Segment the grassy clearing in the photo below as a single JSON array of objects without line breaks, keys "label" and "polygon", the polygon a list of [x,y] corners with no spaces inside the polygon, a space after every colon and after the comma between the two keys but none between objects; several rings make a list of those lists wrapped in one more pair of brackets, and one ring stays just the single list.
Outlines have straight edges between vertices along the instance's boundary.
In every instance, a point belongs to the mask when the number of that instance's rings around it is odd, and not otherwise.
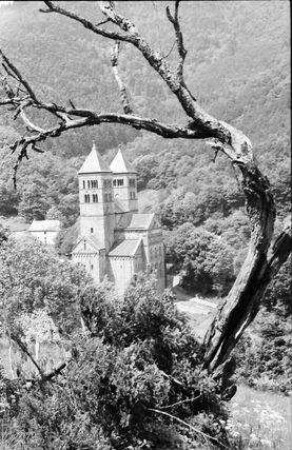
[{"label": "grassy clearing", "polygon": [[7,218],[7,217],[0,216],[0,223],[3,227],[8,229],[11,233],[28,231],[26,230],[29,228],[30,224],[25,222],[22,218],[16,216]]},{"label": "grassy clearing", "polygon": [[231,417],[227,425],[235,440],[238,441],[238,448],[246,450],[251,449],[259,449],[264,450],[268,449],[281,450],[292,450],[292,396],[283,396],[266,392],[256,391],[245,386],[239,386],[237,394],[232,400],[230,405]]}]

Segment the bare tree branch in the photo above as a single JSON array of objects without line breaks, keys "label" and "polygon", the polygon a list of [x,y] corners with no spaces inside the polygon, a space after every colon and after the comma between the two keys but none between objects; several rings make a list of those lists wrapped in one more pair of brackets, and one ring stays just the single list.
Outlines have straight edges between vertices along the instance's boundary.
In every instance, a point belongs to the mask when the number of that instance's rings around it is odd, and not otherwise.
[{"label": "bare tree branch", "polygon": [[58,6],[52,1],[44,1],[48,8],[48,10],[42,10],[42,12],[54,12],[63,15],[80,23],[86,28],[94,32],[95,33],[107,38],[117,40],[126,41],[130,42],[129,36],[122,34],[118,32],[107,31],[99,28],[100,25],[109,21],[111,21],[109,17],[104,21],[96,25],[84,18],[76,14]]},{"label": "bare tree branch", "polygon": [[175,7],[174,14],[171,13],[169,6],[166,7],[166,11],[167,17],[169,20],[173,25],[175,32],[176,37],[176,41],[179,57],[179,61],[177,69],[177,76],[180,82],[184,81],[183,80],[183,67],[184,63],[187,53],[187,51],[184,46],[183,37],[180,26],[178,14],[180,0],[176,0],[175,3]]},{"label": "bare tree branch", "polygon": [[38,103],[38,101],[35,93],[28,82],[27,81],[21,74],[17,68],[14,65],[6,56],[2,51],[0,48],[0,55],[7,66],[9,68],[8,72],[9,74],[9,69],[12,73],[12,76],[18,80],[24,87],[31,98],[36,103]]},{"label": "bare tree branch", "polygon": [[133,114],[133,110],[131,104],[130,97],[129,99],[129,94],[125,85],[119,74],[118,67],[118,61],[120,49],[120,41],[116,41],[116,42],[113,49],[111,57],[111,62],[114,75],[120,92],[121,104],[122,102],[123,109],[125,114]]},{"label": "bare tree branch", "polygon": [[117,13],[114,2],[110,1],[101,1],[97,2],[104,15],[113,23],[120,27],[126,34],[122,34],[118,32],[111,32],[100,29],[90,22],[79,15],[70,12],[57,6],[51,1],[45,1],[45,3],[52,11],[65,16],[78,22],[95,33],[111,39],[129,42],[137,48],[148,62],[160,76],[168,86],[177,98],[184,111],[192,120],[192,127],[197,128],[204,132],[205,136],[213,137],[219,139],[224,143],[232,147],[236,144],[237,148],[235,152],[240,153],[240,148],[237,144],[251,146],[249,139],[241,133],[241,137],[243,138],[243,142],[238,143],[237,130],[230,126],[227,128],[223,122],[216,119],[207,113],[196,103],[195,98],[191,95],[189,90],[184,83],[180,83],[176,75],[171,71],[162,55],[158,52],[153,50],[144,38],[139,33],[134,23]]},{"label": "bare tree branch", "polygon": [[37,369],[41,377],[42,379],[44,375],[43,371],[36,361],[32,355],[29,351],[26,345],[22,342],[20,338],[16,333],[12,333],[10,336],[12,340],[16,343],[23,353],[25,353],[29,358],[33,364]]},{"label": "bare tree branch", "polygon": [[66,365],[66,363],[61,363],[60,365],[48,374],[45,374],[42,379],[43,382],[49,381],[51,380],[55,377],[59,375],[65,369]]}]

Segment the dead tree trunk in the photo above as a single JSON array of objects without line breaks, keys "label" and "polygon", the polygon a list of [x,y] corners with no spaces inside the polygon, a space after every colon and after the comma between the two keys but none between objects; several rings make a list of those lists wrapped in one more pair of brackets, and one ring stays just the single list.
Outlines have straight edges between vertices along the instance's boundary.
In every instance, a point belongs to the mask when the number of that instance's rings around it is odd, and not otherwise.
[{"label": "dead tree trunk", "polygon": [[273,234],[275,214],[275,208],[268,180],[260,172],[254,164],[240,165],[242,176],[242,186],[246,197],[247,207],[251,225],[251,238],[247,255],[235,282],[230,292],[210,327],[205,338],[206,355],[205,353],[206,366],[214,370],[225,361],[230,354],[242,333],[258,312],[260,301],[265,291],[266,287],[263,282],[263,277],[267,263],[267,256]]}]

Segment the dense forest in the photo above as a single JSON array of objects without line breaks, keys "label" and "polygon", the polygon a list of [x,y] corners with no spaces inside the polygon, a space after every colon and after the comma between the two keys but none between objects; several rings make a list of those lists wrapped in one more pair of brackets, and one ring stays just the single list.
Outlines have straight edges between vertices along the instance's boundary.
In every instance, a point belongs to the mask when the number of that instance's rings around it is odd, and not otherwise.
[{"label": "dense forest", "polygon": [[[124,126],[108,124],[71,131],[56,139],[47,140],[42,146],[44,154],[29,152],[29,159],[22,162],[17,174],[17,190],[12,180],[16,157],[9,148],[24,129],[18,120],[11,121],[11,114],[8,108],[0,114],[0,217],[20,217],[31,223],[32,219],[60,218],[64,228],[58,240],[58,254],[69,254],[77,236],[79,216],[77,171],[89,152],[94,139],[101,154],[109,161],[120,147],[137,169],[140,198],[149,189],[158,192],[151,208],[159,214],[163,228],[169,271],[173,274],[181,274],[182,286],[186,291],[206,297],[223,298],[230,289],[245,256],[250,236],[249,222],[245,210],[245,201],[233,166],[223,155],[215,158],[204,142],[166,139]],[[270,180],[277,208],[276,230],[280,230],[290,211],[290,64],[289,5],[287,1],[195,2],[184,1],[181,6],[181,23],[188,52],[185,67],[185,79],[198,100],[208,111],[244,131],[253,142],[259,167]],[[80,108],[90,106],[102,111],[119,111],[119,97],[109,59],[111,43],[101,38],[95,39],[83,28],[52,14],[40,14],[41,2],[20,1],[0,9],[1,45],[41,96],[57,102],[71,101]],[[292,314],[289,293],[289,267],[291,260],[284,265],[266,294],[260,314],[254,324],[243,337],[235,355],[238,362],[238,375],[255,387],[289,392],[292,380],[291,327],[287,320]],[[178,105],[162,82],[132,46],[122,45],[120,69],[128,87],[135,112],[148,117],[167,118],[168,122],[179,122],[182,115]],[[170,62],[175,58],[170,24],[165,17],[166,2],[132,2],[120,2],[120,8],[127,17],[134,17],[140,30]],[[95,335],[107,337],[98,350],[104,365],[102,377],[108,375],[113,342],[121,337],[114,335],[112,321],[122,322],[136,308],[133,304],[139,293],[139,287],[129,292],[124,306],[111,311],[107,303],[109,294],[106,287],[91,296],[85,292],[82,308],[96,308],[97,300],[105,303],[106,316]],[[171,333],[178,333],[173,373],[179,372],[179,362],[187,367],[190,337],[181,317],[177,317],[171,306],[166,306],[161,314]],[[221,428],[217,430],[209,422],[212,414],[225,421],[225,412],[215,399],[216,386],[207,378],[201,379],[197,373],[193,384],[208,384],[211,392],[205,419],[201,418],[200,427],[226,444],[228,440]],[[130,325],[125,334],[130,341],[121,345],[119,359],[125,358],[125,367],[132,367],[127,344],[135,354],[137,342]],[[84,17],[94,17],[94,4],[86,2],[66,2],[66,8],[82,10]],[[171,389],[165,381],[157,380],[163,395],[170,397],[173,403],[181,400],[181,393]],[[153,287],[147,284],[151,312],[158,307]],[[74,298],[74,279],[83,275],[69,273],[73,287],[68,287],[68,299]],[[145,384],[138,393],[146,396],[152,409],[157,406],[151,401]],[[80,378],[77,358],[70,383]],[[37,121],[45,126],[50,125],[50,116],[40,116]],[[169,352],[167,336],[162,328],[164,351]],[[7,251],[3,250],[0,256],[8,268]],[[17,255],[18,249],[5,243],[12,255]],[[43,400],[51,407],[49,393],[43,393]],[[37,258],[45,258],[40,249],[34,249]],[[77,351],[83,353],[85,343],[81,340]],[[187,418],[194,411],[185,409],[182,417]],[[147,318],[139,316],[140,325],[144,327]],[[25,248],[20,248],[18,258],[24,258]],[[154,362],[155,344],[148,360]],[[43,299],[34,299],[38,309]],[[1,232],[0,239],[6,240],[6,232]],[[144,346],[147,337],[143,335],[140,339]],[[172,299],[166,298],[166,305],[172,305]],[[154,384],[155,370],[149,376]],[[184,353],[180,362],[179,354],[182,348]],[[27,301],[32,286],[28,285]],[[154,339],[151,330],[147,339]],[[58,299],[60,294],[54,293],[53,299]],[[100,318],[101,309],[94,313]],[[33,311],[30,303],[26,311]],[[105,408],[96,401],[97,408]],[[0,275],[5,280],[5,269]]]}]

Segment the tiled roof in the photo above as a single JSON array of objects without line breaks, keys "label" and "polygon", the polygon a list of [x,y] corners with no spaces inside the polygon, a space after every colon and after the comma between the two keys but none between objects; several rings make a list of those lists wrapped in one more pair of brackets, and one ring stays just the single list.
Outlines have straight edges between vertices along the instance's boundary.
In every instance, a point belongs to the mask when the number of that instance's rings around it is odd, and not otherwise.
[{"label": "tiled roof", "polygon": [[128,240],[126,239],[119,244],[109,252],[108,256],[113,257],[131,257],[135,256],[141,242],[141,239],[130,239]]},{"label": "tiled roof", "polygon": [[107,164],[102,158],[102,157],[96,148],[95,143],[93,143],[93,146],[91,151],[85,160],[83,164],[78,173],[81,174],[91,174],[105,172],[111,172],[110,168]]},{"label": "tiled roof", "polygon": [[[87,244],[88,242],[89,247],[93,248],[97,251],[101,250],[100,249],[100,245],[97,239],[93,236],[81,236],[77,241],[76,245],[74,247],[73,252],[74,254],[77,247],[78,247],[79,243],[85,240],[86,242]],[[82,251],[82,253],[89,251],[87,250],[89,249]]]},{"label": "tiled roof", "polygon": [[155,214],[153,213],[151,214],[133,214],[132,219],[130,224],[127,228],[127,230],[147,230],[150,228],[154,218]]},{"label": "tiled roof", "polygon": [[57,232],[61,229],[61,225],[59,220],[34,220],[30,226],[28,230],[31,232],[42,232],[46,231]]},{"label": "tiled roof", "polygon": [[119,148],[118,152],[114,158],[110,165],[110,169],[115,173],[135,173],[137,172],[134,168],[128,161],[123,154]]}]

